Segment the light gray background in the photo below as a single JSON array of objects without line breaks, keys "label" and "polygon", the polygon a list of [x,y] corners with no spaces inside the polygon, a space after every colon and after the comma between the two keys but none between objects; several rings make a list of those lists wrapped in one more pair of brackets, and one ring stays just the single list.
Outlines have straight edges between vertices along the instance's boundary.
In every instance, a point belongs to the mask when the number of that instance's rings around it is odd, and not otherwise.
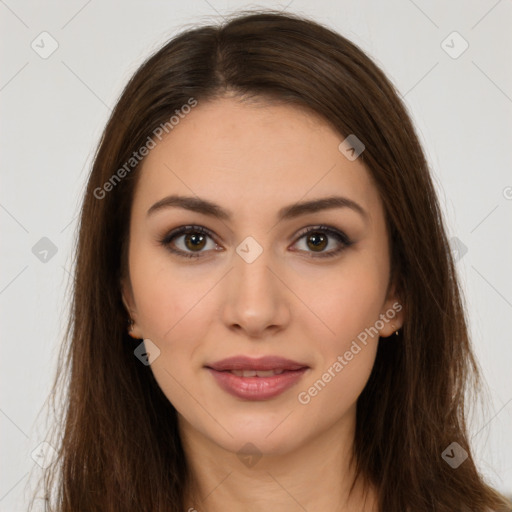
[{"label": "light gray background", "polygon": [[[489,400],[486,410],[477,412],[470,427],[478,465],[491,483],[503,492],[512,493],[512,384],[511,373],[512,339],[510,325],[512,317],[512,182],[510,145],[512,130],[512,39],[512,2],[508,0],[433,2],[421,0],[366,1],[266,2],[255,4],[221,0],[166,1],[116,1],[80,0],[53,2],[0,0],[2,42],[0,91],[2,158],[0,217],[2,236],[0,299],[2,329],[0,406],[1,452],[0,511],[26,511],[28,484],[43,472],[30,455],[46,437],[43,422],[35,418],[48,393],[63,332],[69,298],[66,294],[78,209],[94,151],[101,132],[122,87],[146,56],[185,26],[219,20],[221,15],[242,7],[272,7],[305,14],[337,30],[367,51],[391,78],[401,92],[417,126],[435,178],[451,236],[460,240],[458,267],[467,298],[475,349],[488,386]],[[44,262],[31,249],[42,237],[48,237],[58,250]],[[32,42],[49,50],[49,39],[41,42],[43,30],[58,42],[58,49],[45,60],[31,48]],[[457,31],[470,47],[456,59],[451,57],[464,47],[453,31]]]}]

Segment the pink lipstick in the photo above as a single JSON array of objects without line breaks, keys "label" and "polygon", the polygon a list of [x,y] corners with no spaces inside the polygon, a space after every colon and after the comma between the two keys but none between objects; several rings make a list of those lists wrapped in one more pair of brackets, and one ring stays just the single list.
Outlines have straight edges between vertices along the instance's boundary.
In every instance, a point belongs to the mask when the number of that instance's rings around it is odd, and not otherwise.
[{"label": "pink lipstick", "polygon": [[236,356],[205,365],[221,388],[225,391],[236,397],[249,400],[266,400],[279,395],[297,383],[308,369],[308,365],[291,360],[276,356],[267,356],[256,359],[243,356]]}]

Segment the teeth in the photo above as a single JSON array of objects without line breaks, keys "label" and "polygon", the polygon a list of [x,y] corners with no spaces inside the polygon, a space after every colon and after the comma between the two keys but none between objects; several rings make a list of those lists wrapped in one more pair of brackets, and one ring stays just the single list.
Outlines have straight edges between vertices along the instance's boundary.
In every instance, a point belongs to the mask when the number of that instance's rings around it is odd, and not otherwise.
[{"label": "teeth", "polygon": [[285,371],[283,369],[275,370],[262,371],[258,370],[246,370],[242,371],[238,370],[231,370],[230,372],[237,376],[242,377],[268,377],[281,374]]}]

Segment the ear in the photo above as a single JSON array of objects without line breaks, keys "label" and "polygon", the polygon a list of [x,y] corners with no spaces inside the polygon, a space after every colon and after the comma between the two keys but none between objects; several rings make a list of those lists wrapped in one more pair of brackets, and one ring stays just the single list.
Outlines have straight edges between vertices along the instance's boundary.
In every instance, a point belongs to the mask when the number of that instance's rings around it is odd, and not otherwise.
[{"label": "ear", "polygon": [[124,305],[127,311],[128,320],[131,319],[133,323],[128,325],[128,334],[132,337],[138,339],[142,339],[144,338],[138,324],[138,319],[137,312],[134,299],[133,292],[129,278],[122,278],[120,283],[121,291],[121,297]]},{"label": "ear", "polygon": [[388,337],[394,335],[395,332],[402,328],[404,323],[405,309],[400,297],[396,292],[396,288],[393,284],[389,289],[387,297],[380,315],[383,325],[382,329],[379,329],[379,333],[380,337]]}]

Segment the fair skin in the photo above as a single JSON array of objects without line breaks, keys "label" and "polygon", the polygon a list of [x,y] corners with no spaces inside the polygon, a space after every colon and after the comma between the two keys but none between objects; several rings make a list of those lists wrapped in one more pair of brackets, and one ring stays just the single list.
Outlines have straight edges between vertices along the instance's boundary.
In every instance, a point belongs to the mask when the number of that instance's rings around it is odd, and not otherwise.
[{"label": "fair skin", "polygon": [[[252,511],[278,511],[330,510],[342,512],[377,512],[373,489],[364,501],[361,484],[349,496],[353,468],[347,463],[353,446],[356,404],[373,367],[379,337],[390,337],[402,324],[402,312],[397,313],[374,334],[334,377],[307,403],[298,399],[299,393],[308,391],[366,329],[372,327],[399,302],[390,285],[389,243],[380,196],[360,158],[350,162],[337,148],[343,138],[320,118],[290,105],[248,105],[229,97],[198,105],[145,157],[133,202],[130,224],[129,279],[123,280],[123,300],[134,322],[130,335],[153,342],[161,353],[150,365],[157,382],[178,412],[179,431],[195,482],[194,491],[188,489],[186,505],[201,512]],[[277,355],[308,364],[309,368],[298,383],[275,398],[259,401],[239,399],[221,389],[204,365],[234,355]],[[177,207],[162,207],[148,214],[149,207],[171,194],[198,197],[215,203],[232,214],[227,220]],[[296,217],[277,220],[282,207],[335,195],[352,200],[365,212],[347,206],[309,212]],[[159,242],[172,230],[187,225],[202,226],[211,232],[196,246],[185,233],[177,236],[169,245],[175,250],[200,255],[192,259],[173,253]],[[305,228],[327,225],[345,234],[353,243],[347,246],[321,229],[319,249],[312,234],[301,236]],[[235,251],[246,237],[252,237],[263,250],[250,264]],[[237,453],[250,442],[261,457],[254,465],[246,464]],[[340,248],[344,250],[329,258],[319,257]]]}]

